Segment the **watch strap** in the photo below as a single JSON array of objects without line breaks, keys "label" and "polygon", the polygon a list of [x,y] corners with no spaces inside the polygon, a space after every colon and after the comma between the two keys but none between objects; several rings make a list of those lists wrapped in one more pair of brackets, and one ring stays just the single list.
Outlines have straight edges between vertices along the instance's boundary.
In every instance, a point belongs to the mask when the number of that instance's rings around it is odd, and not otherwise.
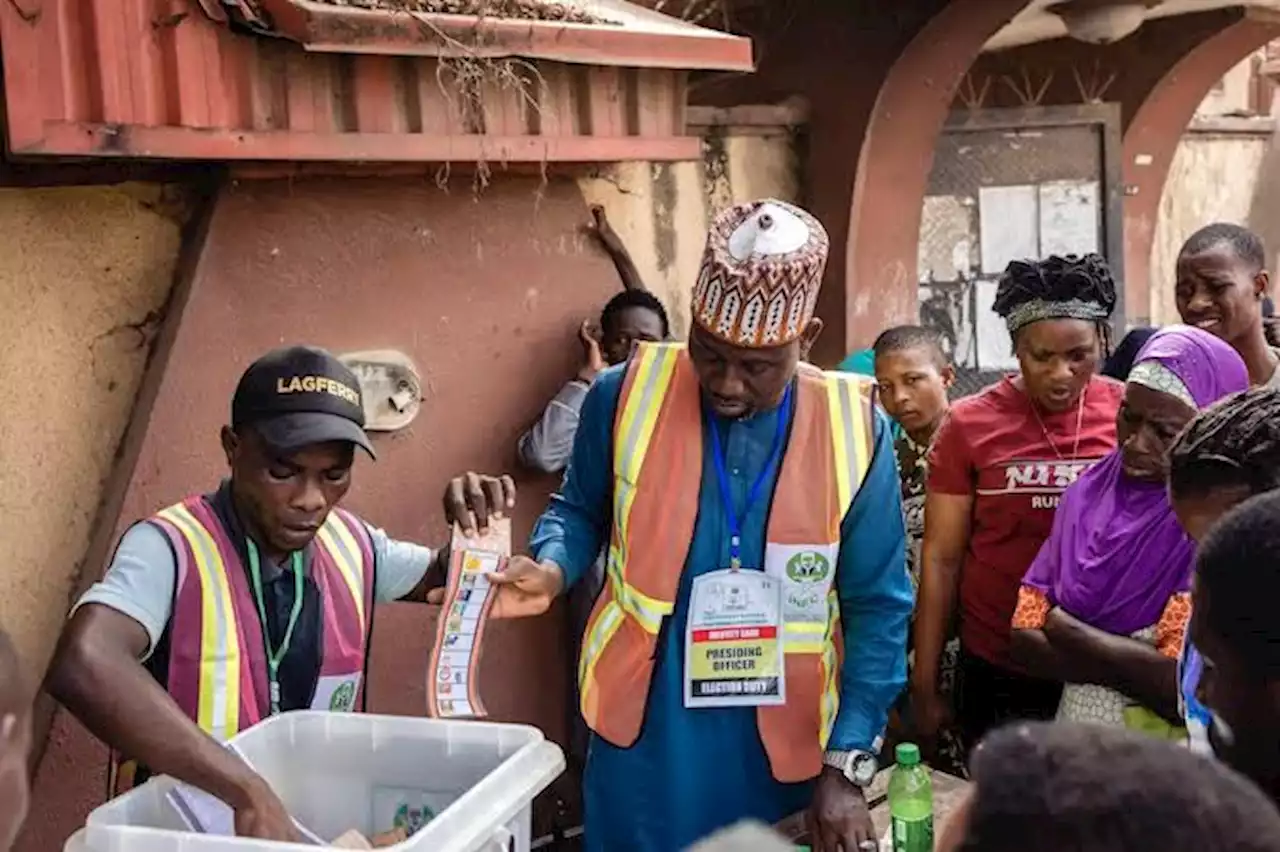
[{"label": "watch strap", "polygon": [[[867,751],[859,750],[842,751],[838,750],[826,750],[823,756],[823,764],[841,772],[844,777],[856,786],[865,787],[871,783],[875,776],[879,764],[875,754]],[[860,778],[855,776],[855,768],[860,763],[865,763],[869,765],[870,770],[865,777]]]}]

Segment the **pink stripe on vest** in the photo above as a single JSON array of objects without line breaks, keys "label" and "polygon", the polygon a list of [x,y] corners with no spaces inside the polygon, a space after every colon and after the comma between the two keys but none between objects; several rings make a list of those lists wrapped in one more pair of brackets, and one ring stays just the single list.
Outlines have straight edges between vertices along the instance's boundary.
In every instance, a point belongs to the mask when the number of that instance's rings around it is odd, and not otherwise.
[{"label": "pink stripe on vest", "polygon": [[[321,670],[321,677],[341,675],[363,670],[368,637],[367,621],[371,618],[374,603],[373,570],[362,571],[362,592],[365,604],[364,615],[366,622],[362,623],[346,580],[324,547],[315,547],[313,558],[325,570],[313,571],[325,608],[325,652]],[[334,509],[333,515],[351,534],[357,545],[358,553],[346,555],[356,557],[356,565],[372,566],[374,561],[372,542],[365,524],[343,509]],[[329,629],[333,625],[360,625],[360,634]],[[359,707],[365,686],[363,676],[352,707]],[[341,537],[334,535],[335,546],[345,550],[347,545]],[[350,668],[350,660],[359,657],[360,665],[355,669]]]},{"label": "pink stripe on vest", "polygon": [[[237,636],[240,652],[240,730],[249,727],[267,716],[269,712],[269,693],[265,647],[261,623],[248,572],[217,514],[203,497],[196,497],[184,502],[189,511],[212,536],[216,543],[230,588],[232,601],[236,616]],[[196,648],[200,643],[200,637],[196,636]],[[171,665],[170,678],[175,674]]]},{"label": "pink stripe on vest", "polygon": [[[196,582],[188,582],[189,574],[198,571],[192,563],[193,556],[184,535],[166,519],[156,516],[149,521],[167,537],[176,559],[177,568],[172,620],[176,622],[179,613],[183,613],[183,621],[189,625],[185,628],[197,636],[202,635],[201,584],[197,576]],[[194,708],[198,707],[198,677],[174,679],[173,672],[177,651],[171,643],[167,690],[178,705],[185,710],[192,708],[188,713],[195,720]],[[194,661],[187,661],[188,666],[199,667],[198,655]]]},{"label": "pink stripe on vest", "polygon": [[[234,639],[241,651],[239,731],[256,723],[268,714],[268,683],[262,627],[248,572],[216,513],[202,496],[186,499],[182,504],[213,539],[216,552],[210,556],[219,562],[229,585],[237,630]],[[168,691],[190,718],[198,720],[202,643],[203,582],[185,533],[158,516],[151,521],[166,534],[178,556],[179,580],[171,625]],[[363,674],[367,633],[340,569],[317,537],[310,546],[310,574],[319,589],[323,607],[321,676]],[[334,510],[338,519],[356,540],[367,618],[373,606],[373,553],[371,540],[363,522],[342,510]]]}]

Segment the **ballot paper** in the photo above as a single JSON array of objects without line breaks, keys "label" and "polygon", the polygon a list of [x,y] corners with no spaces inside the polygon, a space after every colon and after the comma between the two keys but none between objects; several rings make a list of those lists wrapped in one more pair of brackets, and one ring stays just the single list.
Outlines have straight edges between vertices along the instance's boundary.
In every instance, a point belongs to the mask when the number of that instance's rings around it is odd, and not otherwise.
[{"label": "ballot paper", "polygon": [[486,534],[467,538],[455,524],[446,591],[427,674],[428,714],[436,718],[483,718],[488,716],[479,692],[479,668],[482,655],[485,628],[498,591],[489,581],[489,575],[504,568],[511,551],[511,531],[509,519],[495,519]]},{"label": "ballot paper", "polygon": [[[176,780],[174,787],[166,793],[166,799],[190,832],[228,837],[236,836],[234,810],[218,798],[198,788]],[[305,842],[311,845],[323,846],[327,844],[295,819],[294,823]],[[226,748],[245,763],[250,763],[233,745],[227,743]]]}]

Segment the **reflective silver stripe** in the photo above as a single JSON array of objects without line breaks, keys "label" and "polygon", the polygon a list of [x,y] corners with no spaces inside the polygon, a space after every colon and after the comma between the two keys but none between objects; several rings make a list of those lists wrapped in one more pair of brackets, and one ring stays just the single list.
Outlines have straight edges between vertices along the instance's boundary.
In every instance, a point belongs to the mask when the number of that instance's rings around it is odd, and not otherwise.
[{"label": "reflective silver stripe", "polygon": [[861,411],[855,407],[851,394],[852,381],[841,377],[838,381],[838,397],[840,401],[840,415],[839,419],[847,454],[849,491],[848,502],[841,507],[840,518],[844,518],[861,486],[861,474],[859,460],[862,449],[856,442],[856,435],[853,428],[853,416],[861,416]]},{"label": "reflective silver stripe", "polygon": [[607,640],[613,633],[623,614],[616,601],[610,600],[605,607],[589,632],[580,655],[578,665],[578,681],[580,690],[585,686],[586,674],[589,664],[594,662],[603,648]]}]

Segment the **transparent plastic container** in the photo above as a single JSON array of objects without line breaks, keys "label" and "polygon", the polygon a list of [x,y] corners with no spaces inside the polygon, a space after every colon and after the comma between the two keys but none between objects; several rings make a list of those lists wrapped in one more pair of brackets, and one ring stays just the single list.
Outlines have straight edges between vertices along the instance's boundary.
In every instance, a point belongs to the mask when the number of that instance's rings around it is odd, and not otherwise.
[{"label": "transparent plastic container", "polygon": [[[274,788],[294,818],[311,832],[328,841],[353,828],[368,836],[391,829],[384,814],[404,797],[427,804],[436,815],[406,841],[389,848],[406,852],[529,852],[532,800],[565,769],[561,749],[530,726],[324,712],[294,712],[273,717],[233,738],[231,743]],[[296,850],[315,847],[191,833],[165,798],[176,782],[161,776],[99,807],[90,815],[85,828],[70,839],[63,852],[248,852],[252,850]]]}]

